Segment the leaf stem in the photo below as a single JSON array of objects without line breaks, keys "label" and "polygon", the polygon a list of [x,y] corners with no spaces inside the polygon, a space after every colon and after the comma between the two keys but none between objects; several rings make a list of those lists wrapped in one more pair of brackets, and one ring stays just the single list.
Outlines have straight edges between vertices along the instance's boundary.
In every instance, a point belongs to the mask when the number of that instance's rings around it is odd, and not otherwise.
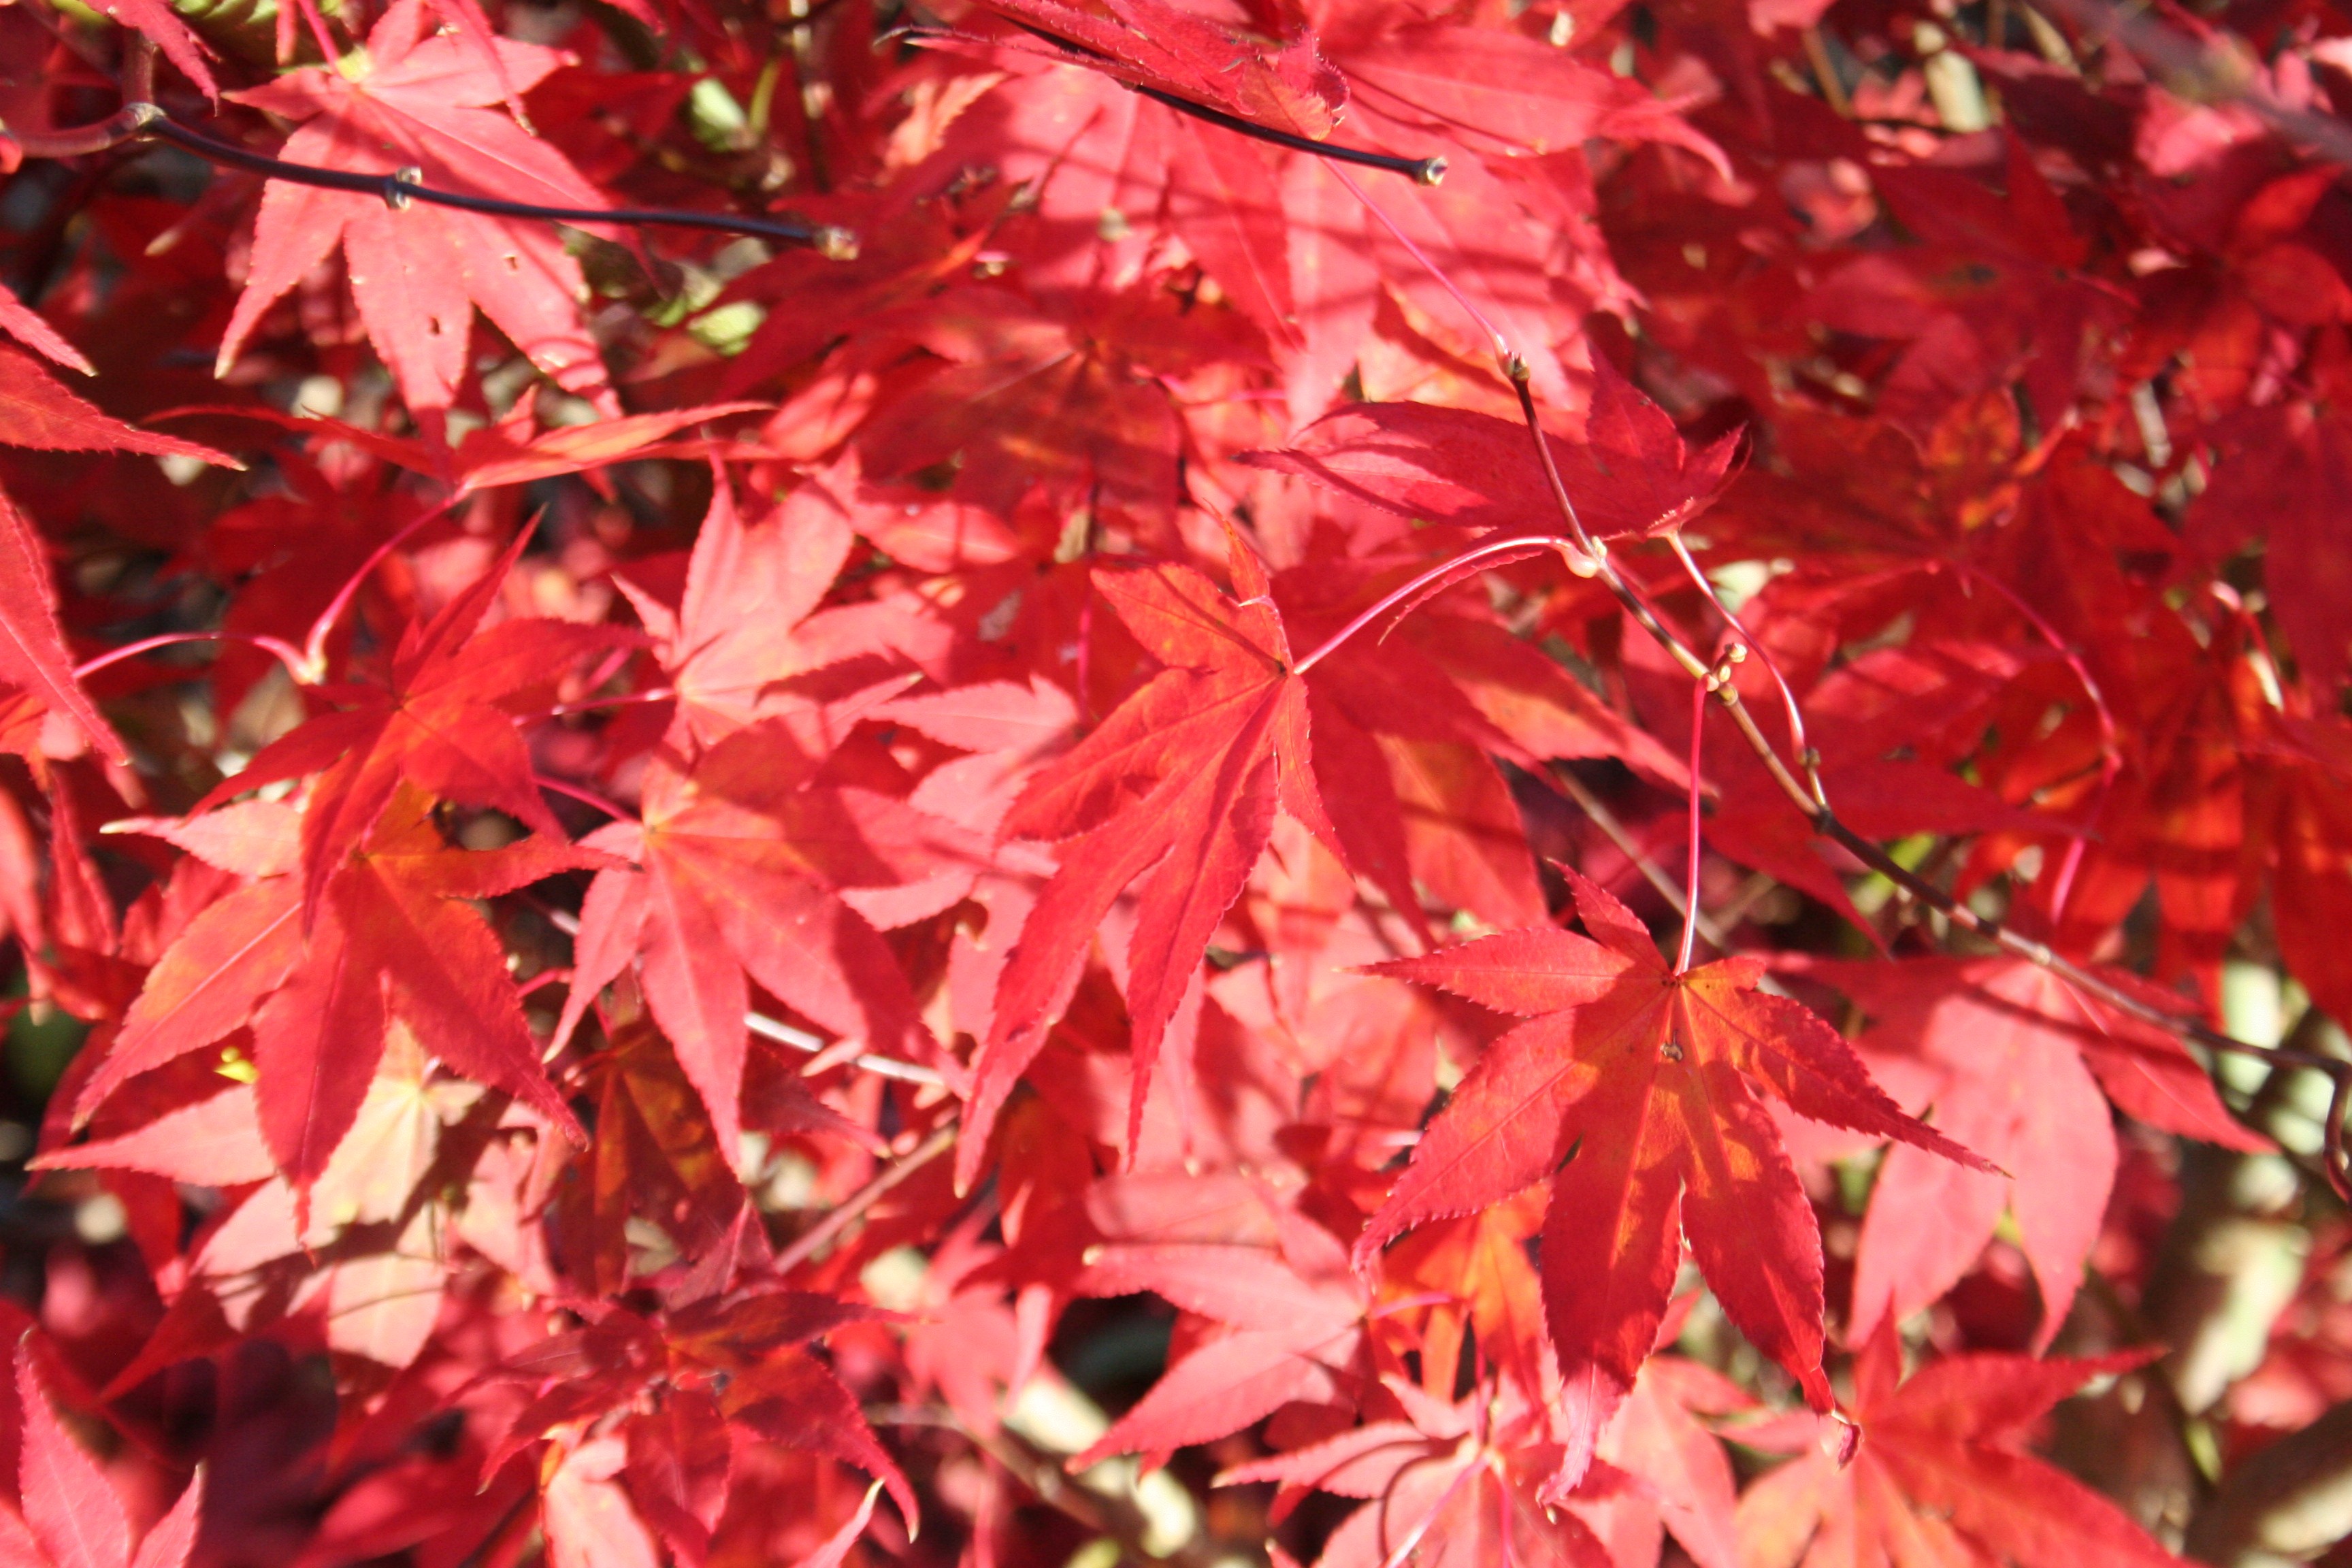
[{"label": "leaf stem", "polygon": [[314,671],[314,680],[324,671],[326,641],[335,625],[370,575],[403,542],[434,521],[445,515],[463,497],[454,495],[410,521],[377,546],[342,584],[314,622],[306,639],[304,657],[306,667]]},{"label": "leaf stem", "polygon": [[895,1160],[776,1256],[772,1273],[783,1276],[824,1248],[886,1195],[953,1145],[959,1131],[960,1118],[952,1113],[912,1151]]},{"label": "leaf stem", "polygon": [[1805,773],[1815,804],[1824,807],[1829,805],[1818,771],[1818,758],[1809,742],[1801,710],[1789,685],[1765,646],[1748,631],[1737,615],[1724,603],[1712,583],[1705,576],[1676,530],[1664,536],[1692,583],[1748,648],[1752,648],[1773,680],[1782,701],[1790,735],[1790,746]]},{"label": "leaf stem", "polygon": [[1477,308],[1442,268],[1422,252],[1421,247],[1383,211],[1345,169],[1334,168],[1332,174],[1400,246],[1445,290],[1486,336],[1486,344],[1495,351],[1495,357],[1507,366],[1517,362],[1510,342],[1486,316],[1486,312]]},{"label": "leaf stem", "polygon": [[[1569,770],[1556,765],[1537,774],[1581,809],[1620,853],[1623,854],[1678,917],[1695,921],[1701,936],[1720,952],[1730,952],[1727,924],[1720,910],[1714,916],[1692,909],[1682,889],[1633,837],[1612,810]],[[1753,895],[1744,895],[1734,906],[1742,909],[1753,901]]]},{"label": "leaf stem", "polygon": [[1485,542],[1454,556],[1423,572],[1381,598],[1293,665],[1291,673],[1302,677],[1364,627],[1429,584],[1482,558],[1509,554],[1516,560],[1558,549],[1565,552],[1571,548],[1570,541],[1547,536],[1518,536],[1512,539]]},{"label": "leaf stem", "polygon": [[[1712,689],[1745,741],[1784,795],[1822,837],[1832,839],[1904,893],[1943,913],[1952,923],[2077,985],[2128,1016],[2216,1052],[2254,1056],[2329,1073],[2336,1084],[2323,1153],[2325,1177],[2338,1194],[2352,1202],[2352,1154],[2347,1154],[2344,1112],[2352,1107],[2352,1064],[2320,1056],[2298,1061],[2280,1048],[2256,1046],[2150,1003],[1974,910],[1928,882],[1846,825],[1791,773],[1745,704],[1735,684],[1722,679]],[[1510,365],[1526,422],[1559,508],[1602,581],[1634,618],[1693,679],[1706,681],[1709,669],[1663,622],[1614,565],[1601,543],[1586,535],[1558,474],[1536,414],[1524,364]]]},{"label": "leaf stem", "polygon": [[311,678],[301,652],[281,639],[267,635],[215,630],[160,634],[111,649],[78,665],[72,674],[80,680],[100,670],[146,652],[166,647],[207,642],[235,642],[255,647],[274,655],[299,684],[310,684]]},{"label": "leaf stem", "polygon": [[1700,886],[1703,847],[1701,771],[1704,729],[1708,682],[1694,680],[1688,768],[1688,826],[1685,913],[1675,974],[1685,974],[1691,967],[1697,929],[1697,913],[1701,907]]},{"label": "leaf stem", "polygon": [[589,806],[617,821],[635,823],[639,820],[635,815],[602,795],[579,786],[535,773],[531,776],[534,787],[562,795]]}]

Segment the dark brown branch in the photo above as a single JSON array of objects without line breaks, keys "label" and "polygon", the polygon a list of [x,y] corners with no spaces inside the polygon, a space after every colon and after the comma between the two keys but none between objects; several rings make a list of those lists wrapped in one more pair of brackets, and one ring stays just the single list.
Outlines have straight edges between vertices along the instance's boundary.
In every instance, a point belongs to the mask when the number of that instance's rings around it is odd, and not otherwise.
[{"label": "dark brown branch", "polygon": [[[1440,184],[1448,168],[1443,157],[1412,158],[1330,144],[1258,124],[1162,89],[1133,82],[1122,82],[1132,90],[1179,112],[1268,144],[1339,163],[1347,163],[1402,174],[1426,187]],[[1058,48],[1087,58],[1109,62],[1112,57],[1041,27],[1013,20],[1010,25]],[[943,31],[932,35],[918,29],[908,35],[919,42],[928,36],[953,37]]]},{"label": "dark brown branch", "polygon": [[380,175],[289,163],[215,140],[172,120],[154,103],[134,100],[104,121],[69,131],[43,133],[4,132],[27,157],[63,158],[96,153],[146,135],[167,141],[213,163],[311,187],[376,195],[395,210],[417,202],[488,216],[534,221],[672,227],[756,237],[814,248],[832,259],[851,259],[858,253],[856,237],[836,226],[812,226],[788,220],[656,208],[567,208],[520,203],[427,187],[413,167]]},{"label": "dark brown branch", "polygon": [[1443,157],[1415,159],[1327,143],[1263,126],[1155,88],[1135,85],[1132,89],[1175,110],[1238,133],[1286,150],[1405,175],[1423,186],[1440,184],[1448,168]]}]

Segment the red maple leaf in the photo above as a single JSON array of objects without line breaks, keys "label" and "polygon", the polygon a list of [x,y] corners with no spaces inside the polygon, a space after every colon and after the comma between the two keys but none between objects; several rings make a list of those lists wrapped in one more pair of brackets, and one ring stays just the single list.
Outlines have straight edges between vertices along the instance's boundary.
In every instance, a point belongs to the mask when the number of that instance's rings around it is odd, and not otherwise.
[{"label": "red maple leaf", "polygon": [[2023,1450],[2036,1423],[2090,1378],[2138,1366],[2148,1357],[2131,1353],[2092,1360],[2040,1361],[2011,1355],[1967,1354],[1937,1360],[1903,1380],[1901,1342],[1890,1328],[1883,1330],[1857,1354],[1852,1414],[1860,1424],[1858,1450],[1851,1429],[1826,1432],[1807,1417],[1742,1434],[1742,1440],[1801,1455],[1751,1486],[1740,1500],[1737,1520],[1742,1563],[1759,1568],[1846,1563],[1873,1568],[1934,1563],[1984,1568],[2006,1563],[2042,1568],[2093,1563],[2150,1568],[2177,1563],[2115,1503]]},{"label": "red maple leaf", "polygon": [[[1385,1568],[1406,1561],[1449,1568],[1610,1568],[1617,1560],[1572,1503],[1563,1508],[1544,1502],[1539,1489],[1557,1456],[1539,1411],[1517,1399],[1492,1399],[1482,1389],[1459,1401],[1440,1400],[1393,1378],[1384,1387],[1400,1415],[1359,1426],[1325,1441],[1229,1468],[1217,1477],[1219,1483],[1278,1482],[1277,1516],[1310,1489],[1370,1500],[1330,1533],[1318,1568]],[[1611,1489],[1623,1489],[1627,1479],[1612,1474],[1604,1479]]]},{"label": "red maple leaf", "polygon": [[1074,749],[1039,772],[1001,826],[1003,837],[1062,839],[1058,868],[1030,913],[997,987],[994,1022],[974,1068],[975,1087],[957,1168],[963,1182],[976,1174],[989,1126],[1069,996],[1090,943],[1113,902],[1139,878],[1137,923],[1127,958],[1127,994],[1136,1068],[1129,1121],[1139,1127],[1156,1054],[1207,942],[1268,841],[1277,804],[1339,851],[1310,771],[1305,681],[1289,671],[1290,650],[1262,567],[1236,535],[1229,550],[1238,604],[1192,568],[1171,564],[1097,575],[1097,587],[1138,639],[1168,666]]},{"label": "red maple leaf", "polygon": [[904,638],[908,606],[900,602],[820,606],[854,545],[849,508],[822,478],[805,481],[767,515],[745,520],[724,470],[713,468],[713,496],[688,565],[682,602],[675,610],[624,576],[617,580],[652,637],[677,704],[669,742],[688,755],[753,722],[782,718],[803,750],[822,752],[839,741],[857,717],[909,683],[893,646]]},{"label": "red maple leaf", "polygon": [[561,871],[609,865],[604,856],[535,838],[502,849],[471,852],[449,848],[418,794],[400,797],[327,883],[307,939],[301,929],[296,877],[268,875],[219,901],[192,921],[151,973],[110,1054],[82,1087],[78,1109],[84,1117],[131,1079],[218,1041],[251,1016],[261,1125],[278,1166],[299,1189],[316,1179],[359,1113],[394,1019],[404,1021],[428,1050],[464,1076],[508,1091],[576,1137],[579,1126],[546,1078],[492,930],[467,902],[510,891]]},{"label": "red maple leaf", "polygon": [[[1559,533],[1565,526],[1524,424],[1484,414],[1417,403],[1357,405],[1339,409],[1304,429],[1285,449],[1246,455],[1257,466],[1297,473],[1346,495],[1402,516],[1506,533]],[[1736,434],[1690,452],[1671,418],[1602,363],[1580,441],[1549,436],[1552,457],[1584,528],[1596,538],[1649,537],[1678,528],[1704,511],[1726,482],[1738,442]]]},{"label": "red maple leaf", "polygon": [[1325,1404],[1346,1402],[1358,1377],[1367,1302],[1361,1284],[1351,1276],[1342,1243],[1293,1210],[1272,1208],[1273,1246],[1225,1238],[1264,1212],[1262,1204],[1230,1212],[1225,1226],[1186,1226],[1178,1238],[1108,1243],[1090,1247],[1076,1289],[1086,1295],[1119,1296],[1150,1289],[1190,1314],[1221,1324],[1224,1331],[1200,1337],[1132,1408],[1070,1464],[1076,1469],[1108,1455],[1139,1450],[1165,1452],[1238,1432],[1291,1400]]},{"label": "red maple leaf", "polygon": [[861,1468],[886,1486],[907,1520],[918,1517],[913,1490],[869,1428],[855,1397],[806,1345],[845,1326],[887,1317],[877,1310],[809,1292],[755,1288],[681,1303],[653,1318],[615,1307],[601,1309],[585,1326],[553,1335],[489,1372],[485,1381],[519,1384],[532,1392],[488,1454],[486,1474],[520,1449],[552,1435],[577,1447],[583,1425],[607,1415],[616,1418],[622,1448],[603,1470],[606,1478],[626,1469],[625,1483],[639,1510],[676,1548],[691,1555],[708,1548],[710,1529],[723,1511],[741,1447],[759,1441],[815,1452]]},{"label": "red maple leaf", "polygon": [[784,719],[739,731],[707,752],[690,772],[660,756],[646,770],[643,823],[614,823],[583,842],[636,864],[599,873],[583,905],[577,966],[557,1037],[565,1038],[600,990],[640,957],[646,1001],[710,1114],[722,1151],[737,1149],[750,998],[747,975],[807,1019],[884,1054],[937,1062],[940,1055],[891,951],[853,898],[887,924],[901,924],[955,902],[971,880],[970,860],[956,864],[954,829],[885,795],[837,784],[821,775],[822,758],[801,752]]},{"label": "red maple leaf", "polygon": [[2063,1323],[2105,1215],[2118,1157],[2105,1101],[2150,1125],[2231,1148],[2259,1151],[2272,1145],[2229,1116],[2205,1071],[2176,1037],[2124,1015],[2023,959],[1994,958],[1822,965],[1820,974],[1865,1005],[1874,1021],[1856,1046],[1890,1082],[1902,1084],[1938,1130],[1997,1163],[2007,1177],[1958,1167],[1897,1145],[1879,1167],[1860,1242],[1848,1333],[1860,1340],[1938,1300],[1969,1270],[2009,1207],[2042,1296],[2043,1316],[2035,1348],[2045,1347]]},{"label": "red maple leaf", "polygon": [[[380,197],[271,181],[264,191],[249,274],[218,352],[224,375],[269,306],[341,244],[360,318],[412,410],[447,409],[463,375],[475,307],[557,384],[617,415],[600,353],[578,316],[585,279],[548,225],[415,204],[396,211]],[[283,160],[372,175],[419,169],[425,185],[511,201],[577,209],[608,205],[561,153],[491,108],[548,76],[564,58],[547,47],[498,39],[494,61],[455,32],[425,37],[419,0],[395,0],[372,29],[365,47],[334,67],[304,68],[232,98],[300,124],[281,151]]]},{"label": "red maple leaf", "polygon": [[1597,884],[1567,870],[1583,921],[1599,942],[1549,927],[1505,932],[1426,956],[1374,965],[1374,972],[1434,984],[1496,1011],[1533,1019],[1496,1040],[1423,1135],[1409,1166],[1357,1244],[1359,1265],[1369,1266],[1387,1241],[1423,1222],[1487,1207],[1549,1176],[1552,1194],[1542,1240],[1545,1318],[1566,1385],[1568,1448],[1560,1481],[1570,1488],[1582,1474],[1601,1429],[1632,1385],[1663,1319],[1684,1236],[1727,1312],[1754,1343],[1796,1375],[1817,1410],[1832,1399],[1822,1367],[1822,1272],[1817,1223],[1758,1093],[1760,1089],[1811,1118],[1917,1145],[1988,1171],[1986,1163],[1905,1113],[1874,1084],[1849,1046],[1821,1018],[1794,1002],[1755,990],[1765,965],[1737,956],[1678,975],[1661,958],[1641,921]]},{"label": "red maple leaf", "polygon": [[2340,500],[2352,487],[2352,427],[2333,405],[2297,401],[2250,409],[2216,427],[2215,441],[2224,458],[2190,517],[2188,539],[2218,561],[2258,541],[2264,550],[2264,581],[2293,649],[2323,689],[2335,690],[2352,669],[2352,621],[2345,608],[2352,600],[2352,541],[2343,526]]},{"label": "red maple leaf", "polygon": [[307,919],[321,889],[404,781],[438,798],[501,810],[551,838],[565,837],[541,797],[527,747],[516,731],[514,715],[495,705],[527,689],[551,688],[581,653],[628,641],[620,628],[540,619],[507,621],[477,637],[475,631],[527,540],[527,530],[467,591],[452,598],[429,625],[410,624],[393,658],[389,690],[352,685],[320,689],[351,705],[319,715],[263,749],[242,772],[224,781],[193,808],[192,816],[263,784],[315,774],[302,818],[302,892]]},{"label": "red maple leaf", "polygon": [[1319,56],[1311,38],[1300,37],[1276,47],[1162,0],[1097,0],[1096,10],[1051,0],[987,0],[988,8],[1057,47],[1049,56],[1097,69],[1126,84],[1162,92],[1294,135],[1321,140],[1336,127],[1347,96],[1346,81]]},{"label": "red maple leaf", "polygon": [[14,1382],[22,1420],[18,1462],[22,1512],[0,1500],[0,1554],[23,1568],[184,1568],[194,1550],[205,1487],[201,1468],[166,1514],[136,1540],[122,1500],[98,1463],[69,1433],[52,1405],[30,1334],[16,1346]]}]

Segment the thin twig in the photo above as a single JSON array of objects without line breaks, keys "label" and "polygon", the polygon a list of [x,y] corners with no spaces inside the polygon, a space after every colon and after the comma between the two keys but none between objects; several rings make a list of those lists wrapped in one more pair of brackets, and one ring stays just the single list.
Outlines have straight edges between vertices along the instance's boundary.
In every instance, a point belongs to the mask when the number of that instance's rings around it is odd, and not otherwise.
[{"label": "thin twig", "polygon": [[[2200,1021],[2156,1005],[1967,905],[1903,866],[1879,846],[1850,828],[1790,773],[1729,679],[1719,679],[1711,685],[1718,701],[1782,794],[1809,821],[1816,833],[1835,842],[1900,890],[1941,913],[1952,923],[2072,983],[2127,1016],[2211,1050],[2303,1066],[2330,1074],[2336,1085],[2335,1111],[2326,1132],[2322,1162],[2327,1181],[2338,1194],[2352,1202],[2352,1158],[2347,1158],[2343,1111],[2352,1106],[2352,1063],[2241,1041]],[[1621,574],[1601,543],[1586,533],[1561,481],[1534,407],[1525,363],[1513,356],[1506,362],[1554,500],[1578,547],[1592,563],[1601,581],[1688,676],[1706,681],[1712,671],[1673,633]]]},{"label": "thin twig", "polygon": [[[877,1077],[929,1087],[948,1087],[945,1076],[932,1068],[898,1058],[862,1052],[850,1058],[851,1065]],[[755,1012],[746,1014],[746,1026],[753,1034],[804,1054],[815,1055],[830,1047],[829,1044],[817,1036]]]},{"label": "thin twig", "polygon": [[[1580,807],[1610,841],[1637,869],[1680,919],[1694,920],[1682,889],[1638,843],[1611,808],[1566,769],[1550,769],[1538,775]],[[1721,922],[1720,912],[1715,917],[1702,911],[1695,917],[1700,935],[1719,952],[1728,953],[1727,927]]]},{"label": "thin twig", "polygon": [[961,1118],[952,1114],[911,1151],[895,1160],[775,1257],[774,1272],[782,1276],[811,1258],[883,1198],[953,1145],[958,1134]]},{"label": "thin twig", "polygon": [[1826,806],[1828,802],[1818,771],[1818,756],[1810,744],[1799,704],[1790,686],[1763,642],[1749,633],[1736,613],[1725,603],[1711,582],[1703,574],[1676,529],[1665,537],[1689,579],[1730,628],[1759,657],[1781,697],[1790,737],[1791,749],[1804,771],[1815,804]]}]

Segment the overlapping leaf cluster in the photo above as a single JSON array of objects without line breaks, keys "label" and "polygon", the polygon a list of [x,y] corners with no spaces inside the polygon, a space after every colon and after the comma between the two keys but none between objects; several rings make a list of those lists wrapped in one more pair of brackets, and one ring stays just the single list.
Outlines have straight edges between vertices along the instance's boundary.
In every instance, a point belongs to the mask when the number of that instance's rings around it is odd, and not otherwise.
[{"label": "overlapping leaf cluster", "polygon": [[[66,6],[0,6],[0,934],[6,936],[1,1307],[16,1368],[1,1449],[0,1555],[58,1566],[1239,1562],[1798,1568],[2310,1560],[2337,1540],[2352,1373],[2328,1063],[2352,1059],[2352,10],[1795,0],[1024,0]],[[856,237],[816,247],[417,203],[404,188],[581,212],[789,217]],[[159,110],[248,161],[72,135],[152,85]]]}]

